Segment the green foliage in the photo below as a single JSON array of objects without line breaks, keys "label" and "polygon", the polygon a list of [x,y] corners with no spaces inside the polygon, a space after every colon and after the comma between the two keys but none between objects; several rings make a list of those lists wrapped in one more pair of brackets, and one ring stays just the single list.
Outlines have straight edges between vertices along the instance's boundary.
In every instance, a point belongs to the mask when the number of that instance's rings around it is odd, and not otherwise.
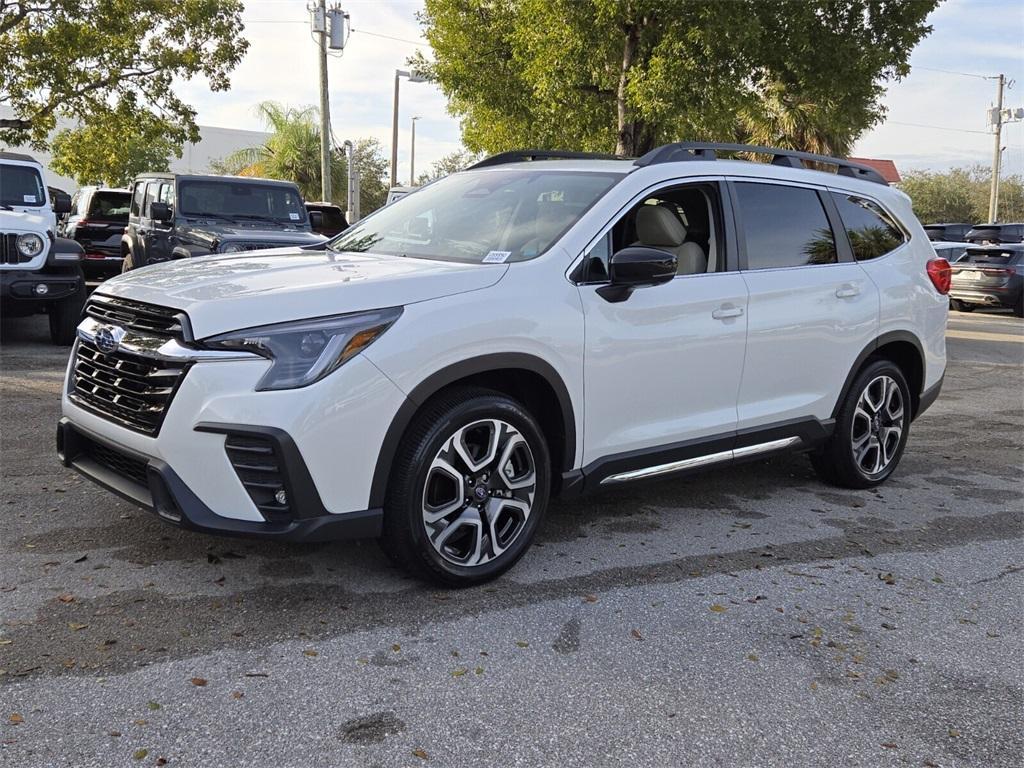
[{"label": "green foliage", "polygon": [[175,94],[175,82],[203,75],[215,92],[229,89],[229,72],[239,63],[249,44],[242,37],[241,0],[0,0],[0,103],[10,104],[18,118],[31,121],[29,129],[0,129],[0,142],[15,144],[29,142],[42,150],[59,116],[76,120],[86,128],[100,128],[109,114],[135,108],[150,130],[156,130],[179,147],[186,141],[198,141],[195,111]]},{"label": "green foliage", "polygon": [[931,29],[923,21],[939,0],[798,0],[707,2],[696,0],[427,0],[420,21],[436,57],[430,62],[419,53],[409,64],[438,82],[450,100],[450,110],[461,119],[464,144],[472,151],[495,152],[524,147],[565,148],[639,154],[667,141],[691,139],[747,140],[845,155],[856,137],[882,117],[883,82],[907,75],[910,50]]},{"label": "green foliage", "polygon": [[[314,107],[288,107],[269,101],[258,104],[256,111],[271,134],[262,145],[240,150],[212,165],[215,172],[238,175],[295,181],[306,200],[320,200],[321,189],[319,110]],[[384,205],[388,191],[388,161],[380,144],[376,139],[366,138],[354,142],[353,156],[361,177],[360,191],[361,213],[365,215]],[[347,159],[343,151],[337,147],[333,149],[331,161],[332,201],[344,207],[346,203],[347,177]]]},{"label": "green foliage", "polygon": [[58,173],[73,178],[79,185],[96,184],[117,187],[128,186],[137,175],[149,171],[168,171],[170,155],[181,156],[180,146],[165,136],[162,122],[147,120],[145,114],[128,109],[108,110],[101,121],[78,128],[59,132],[52,141],[52,169]]},{"label": "green foliage", "polygon": [[[923,223],[960,222],[980,223],[987,222],[991,179],[991,170],[979,164],[944,172],[912,171],[904,174],[900,188],[911,197],[915,214]],[[1004,222],[1024,220],[1024,177],[1018,175],[1002,176],[1000,181],[999,220]]]},{"label": "green foliage", "polygon": [[481,154],[463,150],[458,150],[454,152],[444,156],[432,164],[430,171],[422,174],[417,178],[417,184],[422,185],[462,170],[477,162],[481,159]]}]

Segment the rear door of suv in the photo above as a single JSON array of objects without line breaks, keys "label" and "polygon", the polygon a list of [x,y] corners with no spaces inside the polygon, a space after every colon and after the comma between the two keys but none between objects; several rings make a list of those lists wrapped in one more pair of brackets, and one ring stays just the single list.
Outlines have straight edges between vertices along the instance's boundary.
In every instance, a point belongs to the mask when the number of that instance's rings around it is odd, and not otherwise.
[{"label": "rear door of suv", "polygon": [[807,419],[828,420],[848,374],[861,351],[877,336],[879,321],[879,291],[854,258],[832,195],[826,189],[777,181],[769,182],[735,179],[729,182],[737,224],[740,270],[749,292],[746,354],[737,407],[739,432]]}]

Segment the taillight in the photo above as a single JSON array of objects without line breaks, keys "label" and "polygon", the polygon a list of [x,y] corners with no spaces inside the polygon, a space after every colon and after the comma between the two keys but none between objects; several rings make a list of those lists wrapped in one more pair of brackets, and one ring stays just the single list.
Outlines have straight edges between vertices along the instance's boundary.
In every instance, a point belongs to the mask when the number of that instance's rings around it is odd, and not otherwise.
[{"label": "taillight", "polygon": [[993,277],[1012,277],[1015,273],[1015,269],[1011,268],[992,268],[990,269],[981,269],[982,273],[986,276]]},{"label": "taillight", "polygon": [[926,269],[928,276],[936,289],[940,294],[944,295],[948,294],[951,283],[951,268],[949,262],[943,258],[931,259],[927,264]]}]

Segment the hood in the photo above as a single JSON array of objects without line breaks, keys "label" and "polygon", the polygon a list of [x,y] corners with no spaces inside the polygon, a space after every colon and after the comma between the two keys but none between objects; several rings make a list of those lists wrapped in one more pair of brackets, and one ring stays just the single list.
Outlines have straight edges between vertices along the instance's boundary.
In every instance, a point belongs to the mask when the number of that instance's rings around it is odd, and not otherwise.
[{"label": "hood", "polygon": [[326,238],[309,230],[287,225],[278,227],[256,222],[249,224],[237,224],[218,221],[205,221],[178,226],[178,236],[189,238],[202,243],[212,250],[221,242],[232,241],[240,241],[266,243],[278,243],[282,245],[303,245],[324,242]]},{"label": "hood", "polygon": [[0,231],[9,232],[14,231],[44,233],[52,228],[52,221],[49,215],[41,215],[38,209],[25,210],[21,209],[7,210],[0,207]]},{"label": "hood", "polygon": [[301,250],[290,248],[242,254],[218,255],[167,262],[134,270],[100,284],[97,293],[185,310],[197,339],[247,327],[409,304],[487,287],[497,282],[507,272],[507,265],[461,264],[384,255]]}]

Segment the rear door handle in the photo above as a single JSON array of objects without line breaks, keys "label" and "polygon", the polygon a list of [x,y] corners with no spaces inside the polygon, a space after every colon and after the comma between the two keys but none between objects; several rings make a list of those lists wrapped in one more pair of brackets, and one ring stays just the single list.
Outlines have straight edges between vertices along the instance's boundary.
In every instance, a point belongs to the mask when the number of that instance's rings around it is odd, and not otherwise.
[{"label": "rear door handle", "polygon": [[712,318],[722,320],[742,316],[744,311],[742,307],[730,305],[724,305],[712,311]]},{"label": "rear door handle", "polygon": [[860,289],[858,286],[851,284],[844,284],[837,289],[835,293],[836,297],[841,298],[850,298],[858,296],[860,293]]}]

